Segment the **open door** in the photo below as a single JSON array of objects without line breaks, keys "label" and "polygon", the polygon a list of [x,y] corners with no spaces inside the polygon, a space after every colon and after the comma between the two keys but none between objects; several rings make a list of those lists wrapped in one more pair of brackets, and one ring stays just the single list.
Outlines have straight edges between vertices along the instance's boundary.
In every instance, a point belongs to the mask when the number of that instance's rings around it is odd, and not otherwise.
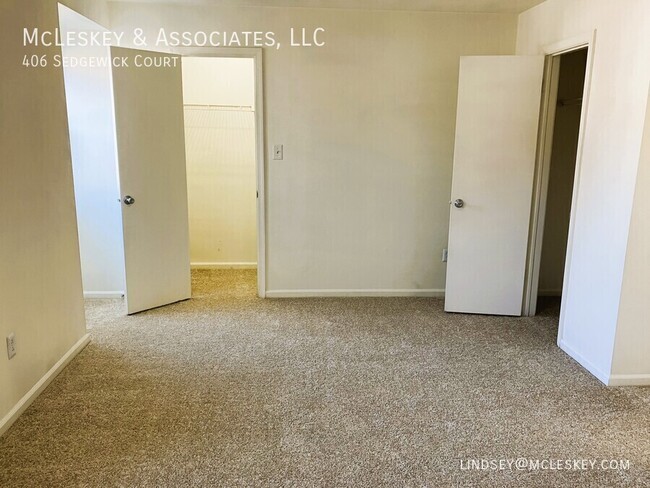
[{"label": "open door", "polygon": [[116,134],[125,258],[127,312],[131,314],[190,298],[191,294],[189,252],[188,213],[185,154],[181,66],[180,59],[166,67],[137,67],[136,62],[141,63],[145,58],[162,60],[171,56],[165,54],[115,47],[110,49],[112,58],[124,58],[126,62],[115,62],[112,70],[114,98]]},{"label": "open door", "polygon": [[519,316],[522,309],[538,132],[544,64],[544,56],[461,57],[456,137],[453,172],[445,311],[453,312]]}]

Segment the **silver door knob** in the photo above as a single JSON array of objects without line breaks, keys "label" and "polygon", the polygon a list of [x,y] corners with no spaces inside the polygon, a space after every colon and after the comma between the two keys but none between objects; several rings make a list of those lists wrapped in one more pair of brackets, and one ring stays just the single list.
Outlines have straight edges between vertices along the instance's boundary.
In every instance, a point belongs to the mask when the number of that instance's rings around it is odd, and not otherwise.
[{"label": "silver door knob", "polygon": [[133,204],[134,204],[135,200],[132,196],[128,195],[124,197],[123,202],[125,205],[129,206]]},{"label": "silver door knob", "polygon": [[456,208],[463,208],[465,204],[463,200],[461,199],[455,199],[453,203]]}]

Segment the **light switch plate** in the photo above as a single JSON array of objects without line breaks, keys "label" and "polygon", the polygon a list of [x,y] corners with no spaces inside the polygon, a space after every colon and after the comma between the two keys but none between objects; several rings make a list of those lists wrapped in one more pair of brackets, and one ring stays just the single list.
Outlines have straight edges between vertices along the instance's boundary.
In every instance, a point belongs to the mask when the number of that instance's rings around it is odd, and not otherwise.
[{"label": "light switch plate", "polygon": [[7,351],[8,359],[12,359],[16,354],[16,346],[15,335],[16,334],[12,333],[6,337]]},{"label": "light switch plate", "polygon": [[273,150],[273,159],[276,160],[283,160],[283,145],[279,144],[278,145],[274,145]]}]

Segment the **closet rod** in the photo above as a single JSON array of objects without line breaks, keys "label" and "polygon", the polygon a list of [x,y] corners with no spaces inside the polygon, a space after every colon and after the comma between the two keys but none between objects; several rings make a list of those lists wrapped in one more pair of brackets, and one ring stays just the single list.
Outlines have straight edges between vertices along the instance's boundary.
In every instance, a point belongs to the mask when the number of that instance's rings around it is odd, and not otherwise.
[{"label": "closet rod", "polygon": [[211,109],[220,110],[243,111],[253,111],[252,106],[230,105],[224,105],[202,104],[184,104],[184,107],[190,108]]},{"label": "closet rod", "polygon": [[558,105],[563,107],[565,106],[578,105],[582,103],[583,99],[583,98],[579,97],[581,98],[568,99],[564,99],[558,100]]}]

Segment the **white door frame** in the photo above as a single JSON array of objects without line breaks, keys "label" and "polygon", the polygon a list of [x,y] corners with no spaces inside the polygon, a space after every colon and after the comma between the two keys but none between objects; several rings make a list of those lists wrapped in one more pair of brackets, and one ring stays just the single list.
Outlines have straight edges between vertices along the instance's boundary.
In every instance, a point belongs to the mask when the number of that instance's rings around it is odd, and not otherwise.
[{"label": "white door frame", "polygon": [[[555,118],[555,113],[560,70],[560,55],[588,47],[588,53],[577,152],[565,265],[562,292],[562,304],[567,303],[566,299],[569,287],[575,223],[584,146],[584,136],[588,113],[597,31],[595,30],[579,36],[561,41],[544,47],[544,53],[547,57],[545,80],[542,101],[541,119],[533,198],[527,268],[524,295],[523,316],[534,316],[536,311],[545,217]],[[563,336],[565,313],[565,307],[562,305],[560,312],[558,344]]]},{"label": "white door frame", "polygon": [[257,282],[258,296],[264,298],[266,294],[266,182],[265,174],[266,162],[266,148],[264,132],[263,69],[263,48],[227,47],[192,47],[175,48],[176,53],[186,57],[250,58],[254,60],[255,86],[256,175],[257,181]]}]

